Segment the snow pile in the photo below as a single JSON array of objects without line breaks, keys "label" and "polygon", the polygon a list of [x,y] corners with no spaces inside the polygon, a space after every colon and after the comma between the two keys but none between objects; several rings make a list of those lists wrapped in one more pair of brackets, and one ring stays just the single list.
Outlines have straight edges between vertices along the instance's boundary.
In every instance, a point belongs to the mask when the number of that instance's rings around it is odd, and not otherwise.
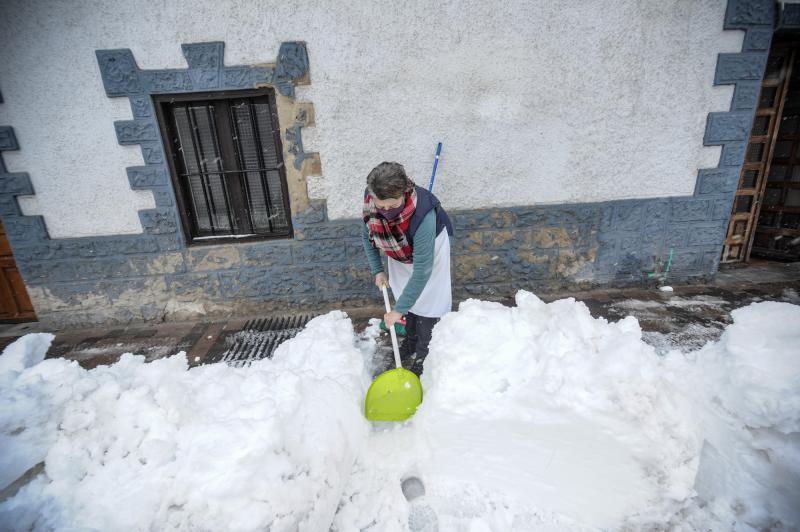
[{"label": "snow pile", "polygon": [[732,311],[734,323],[725,330],[719,342],[700,352],[697,357],[705,369],[721,367],[721,378],[716,383],[714,391],[726,409],[737,416],[749,428],[771,427],[777,431],[785,434],[800,432],[800,334],[800,306],[776,302],[764,302]]},{"label": "snow pile", "polygon": [[411,474],[425,479],[427,503],[437,512],[440,530],[731,530],[796,529],[800,523],[800,437],[797,430],[800,359],[800,307],[763,302],[732,313],[735,322],[719,342],[686,356],[677,350],[661,358],[643,340],[636,320],[630,317],[615,323],[592,318],[584,304],[568,299],[545,304],[530,293],[520,291],[514,308],[470,299],[437,324],[422,379],[427,395],[416,416],[407,425],[381,426],[368,441],[355,466],[334,524],[334,530],[400,530],[406,526],[409,508],[400,490],[401,480]]},{"label": "snow pile", "polygon": [[800,307],[786,303],[761,302],[731,312],[734,323],[727,327],[719,341],[688,355],[689,362],[672,354],[673,378],[684,381],[687,395],[692,395],[702,418],[705,440],[695,487],[699,496],[672,521],[698,529],[723,527],[737,530],[800,529],[800,388]]},{"label": "snow pile", "polygon": [[691,496],[703,437],[692,405],[665,376],[662,359],[641,338],[641,330],[632,316],[615,323],[593,318],[585,305],[570,298],[546,304],[531,293],[519,291],[515,307],[473,300],[462,303],[458,312],[445,316],[436,330],[422,380],[427,394],[415,422],[421,424],[429,440],[435,440],[425,467],[429,478],[453,479],[495,489],[540,508],[593,526],[618,527],[624,518],[646,512],[648,516],[671,511],[672,503]]},{"label": "snow pile", "polygon": [[413,475],[424,479],[426,494],[413,502],[420,515],[435,513],[440,530],[791,530],[800,524],[800,316],[800,308],[786,303],[759,303],[736,311],[720,341],[688,354],[675,350],[662,357],[643,341],[639,325],[632,316],[614,323],[592,317],[585,305],[570,298],[546,304],[529,292],[519,291],[514,308],[470,299],[436,325],[422,380],[426,396],[416,416],[403,424],[368,424],[361,416],[366,389],[365,360],[376,352],[377,320],[357,339],[350,320],[339,311],[314,319],[297,337],[282,344],[273,358],[240,370],[220,364],[189,369],[183,354],[144,365],[143,358],[127,355],[117,364],[88,371],[62,359],[42,360],[52,335],[28,335],[9,347],[0,358],[0,457],[2,488],[37,463],[44,462],[44,473],[0,502],[0,529],[195,530],[407,530],[411,507],[401,491],[402,480]]},{"label": "snow pile", "polygon": [[[62,359],[46,360],[32,367],[29,352],[43,354],[45,345],[17,347],[1,356],[0,429],[3,435],[3,453],[23,454],[18,448],[29,447],[26,465],[44,460],[46,472],[0,506],[0,529],[27,530],[35,522],[35,529],[154,530],[174,528],[184,530],[324,530],[332,522],[345,482],[368,429],[361,412],[363,381],[361,352],[354,346],[352,325],[344,313],[334,312],[313,320],[295,339],[280,346],[272,360],[261,361],[246,369],[233,369],[221,364],[188,369],[184,354],[146,364],[144,358],[126,354],[117,364],[88,371]],[[31,336],[28,341],[49,344],[52,336]],[[41,444],[30,448],[32,433]]]}]

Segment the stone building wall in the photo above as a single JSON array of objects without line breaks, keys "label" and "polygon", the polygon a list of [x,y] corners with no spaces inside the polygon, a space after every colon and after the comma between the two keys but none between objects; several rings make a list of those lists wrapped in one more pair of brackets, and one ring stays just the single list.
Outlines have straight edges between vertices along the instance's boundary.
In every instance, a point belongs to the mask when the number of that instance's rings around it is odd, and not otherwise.
[{"label": "stone building wall", "polygon": [[[131,189],[152,191],[156,207],[139,211],[143,233],[51,239],[41,216],[24,216],[17,198],[36,193],[26,173],[0,173],[0,214],[39,318],[56,325],[118,323],[255,313],[296,308],[331,308],[379,302],[362,255],[359,220],[328,218],[326,201],[308,198],[304,180],[320,172],[319,155],[303,151],[302,130],[314,120],[313,103],[296,101],[295,86],[309,81],[307,51],[304,42],[283,42],[273,64],[225,66],[222,42],[184,43],[187,69],[140,69],[129,49],[97,50],[97,59],[107,97],[129,99],[133,119],[114,123],[119,144],[139,146],[145,164],[127,168]],[[707,278],[715,273],[756,104],[772,33],[774,10],[771,1],[729,0],[724,28],[746,31],[741,53],[719,54],[714,84],[735,86],[729,112],[709,112],[703,145],[722,147],[718,167],[698,170],[694,193],[688,196],[467,210],[448,207],[456,230],[453,246],[453,280],[457,296],[504,296],[521,287],[539,290],[641,283],[672,251],[671,282]],[[292,208],[294,239],[186,247],[150,98],[153,94],[246,88],[272,86],[277,94]],[[12,126],[0,128],[0,152],[18,148]]]}]

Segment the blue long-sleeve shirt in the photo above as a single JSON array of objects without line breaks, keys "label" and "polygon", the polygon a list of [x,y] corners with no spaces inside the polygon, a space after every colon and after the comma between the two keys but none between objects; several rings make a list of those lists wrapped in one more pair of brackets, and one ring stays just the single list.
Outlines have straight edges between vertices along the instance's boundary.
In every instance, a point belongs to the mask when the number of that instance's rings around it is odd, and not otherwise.
[{"label": "blue long-sleeve shirt", "polygon": [[[433,265],[435,247],[436,215],[435,210],[430,210],[423,219],[414,235],[413,254],[413,269],[411,277],[401,295],[396,302],[394,310],[405,315],[416,302],[431,276]],[[384,271],[379,251],[370,244],[368,226],[364,224],[362,235],[364,248],[372,276]]]}]

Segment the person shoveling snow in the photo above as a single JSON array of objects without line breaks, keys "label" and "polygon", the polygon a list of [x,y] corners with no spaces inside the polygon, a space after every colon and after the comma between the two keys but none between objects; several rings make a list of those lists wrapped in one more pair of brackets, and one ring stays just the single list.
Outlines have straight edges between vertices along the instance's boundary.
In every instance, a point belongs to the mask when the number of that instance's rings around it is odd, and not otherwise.
[{"label": "person shoveling snow", "polygon": [[[146,364],[143,357],[127,355],[117,364],[87,370],[65,359],[43,359],[52,336],[27,334],[0,354],[0,455],[2,459],[1,530],[335,530],[409,530],[409,524],[438,526],[438,530],[792,530],[800,526],[800,448],[800,368],[797,347],[800,337],[800,307],[786,303],[759,303],[737,310],[721,339],[689,354],[673,351],[662,357],[641,340],[641,330],[632,316],[613,323],[591,316],[584,304],[568,299],[546,304],[529,292],[519,291],[515,307],[468,299],[435,326],[423,377],[427,398],[411,422],[376,430],[362,416],[361,403],[370,379],[365,366],[376,350],[377,323],[358,339],[348,317],[339,310],[314,319],[294,338],[283,343],[272,358],[243,369],[219,364],[189,368],[183,353]],[[26,470],[35,471],[31,482],[11,485]],[[420,479],[425,488],[409,490],[409,478]]]},{"label": "person shoveling snow", "polygon": [[[421,374],[423,362],[427,354],[433,328],[438,320],[451,310],[452,304],[449,237],[453,235],[453,228],[449,218],[436,196],[424,188],[417,186],[408,177],[402,165],[391,162],[384,162],[375,167],[367,177],[368,185],[364,193],[363,214],[363,243],[370,270],[379,289],[388,284],[397,298],[394,309],[385,314],[384,321],[390,329],[405,313],[406,317],[406,338],[401,353],[404,365],[417,375]],[[388,257],[388,280],[383,270],[379,250]]]}]

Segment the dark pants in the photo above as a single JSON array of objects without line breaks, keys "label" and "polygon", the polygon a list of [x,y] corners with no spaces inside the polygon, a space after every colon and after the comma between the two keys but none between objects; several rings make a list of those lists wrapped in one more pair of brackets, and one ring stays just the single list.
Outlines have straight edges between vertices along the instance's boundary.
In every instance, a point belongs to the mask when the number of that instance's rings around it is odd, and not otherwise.
[{"label": "dark pants", "polygon": [[403,366],[418,375],[421,375],[424,360],[428,353],[433,328],[440,318],[432,318],[419,316],[410,312],[406,316],[406,337],[401,350],[401,355]]}]

